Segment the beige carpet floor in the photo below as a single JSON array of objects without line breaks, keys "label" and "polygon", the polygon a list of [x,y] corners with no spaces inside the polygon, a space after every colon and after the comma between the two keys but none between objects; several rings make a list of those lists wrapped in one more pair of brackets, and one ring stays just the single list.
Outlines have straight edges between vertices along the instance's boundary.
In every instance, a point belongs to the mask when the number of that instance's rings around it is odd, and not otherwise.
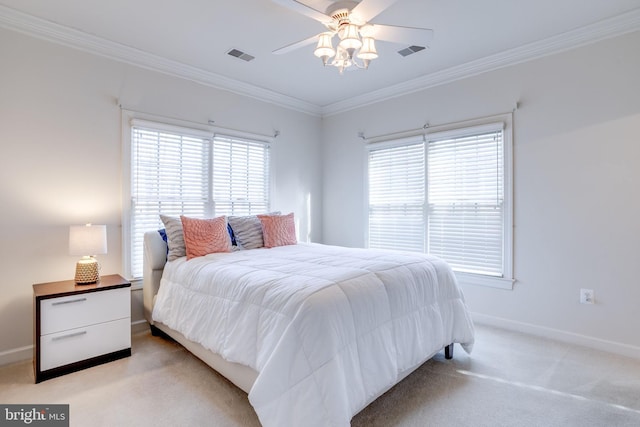
[{"label": "beige carpet floor", "polygon": [[[581,426],[640,426],[640,361],[557,342],[478,325],[476,346],[469,356],[457,345],[453,360],[446,360],[440,353],[353,418],[352,426]],[[146,331],[133,335],[133,353],[131,357],[40,383],[34,385],[31,362],[26,362],[0,367],[0,403],[69,404],[71,426],[260,426],[245,394],[176,344],[163,338],[153,337]]]}]

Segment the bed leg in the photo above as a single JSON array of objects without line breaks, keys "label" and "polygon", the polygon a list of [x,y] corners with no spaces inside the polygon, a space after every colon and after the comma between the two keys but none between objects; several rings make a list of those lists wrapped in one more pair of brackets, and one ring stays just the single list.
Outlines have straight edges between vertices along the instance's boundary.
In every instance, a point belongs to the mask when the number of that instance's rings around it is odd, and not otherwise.
[{"label": "bed leg", "polygon": [[445,358],[447,359],[451,359],[453,358],[453,354],[454,344],[452,343],[444,347],[445,353]]},{"label": "bed leg", "polygon": [[172,341],[176,341],[174,339],[165,333],[165,332],[153,325],[150,325],[150,328],[152,336],[160,337],[161,338]]},{"label": "bed leg", "polygon": [[150,325],[150,328],[152,336],[162,336],[162,331],[161,331],[156,327],[154,325]]}]

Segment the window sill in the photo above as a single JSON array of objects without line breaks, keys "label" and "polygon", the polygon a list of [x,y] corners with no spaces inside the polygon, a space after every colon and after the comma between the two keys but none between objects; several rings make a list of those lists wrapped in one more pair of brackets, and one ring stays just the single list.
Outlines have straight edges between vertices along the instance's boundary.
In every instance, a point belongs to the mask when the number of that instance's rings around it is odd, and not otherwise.
[{"label": "window sill", "polygon": [[143,288],[143,282],[142,278],[135,278],[130,280],[132,286],[131,287],[132,291],[135,290],[142,290]]},{"label": "window sill", "polygon": [[512,290],[513,288],[514,279],[509,279],[498,277],[493,277],[459,272],[455,272],[456,277],[459,284],[468,285],[476,285],[489,287],[508,290]]}]

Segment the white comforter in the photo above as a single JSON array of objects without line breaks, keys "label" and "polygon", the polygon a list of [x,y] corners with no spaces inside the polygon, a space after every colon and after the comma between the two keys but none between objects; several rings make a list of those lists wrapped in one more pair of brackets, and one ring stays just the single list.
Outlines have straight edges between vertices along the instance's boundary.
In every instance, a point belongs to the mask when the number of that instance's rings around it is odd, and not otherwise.
[{"label": "white comforter", "polygon": [[457,342],[470,352],[474,337],[473,325],[452,271],[443,260],[426,255],[356,249],[310,244],[300,244],[269,249],[247,250],[224,254],[213,254],[188,261],[184,257],[166,264],[152,317],[228,360],[250,366],[259,373],[248,396],[263,426],[348,426],[353,415],[397,382],[403,372],[418,366],[449,343]]}]

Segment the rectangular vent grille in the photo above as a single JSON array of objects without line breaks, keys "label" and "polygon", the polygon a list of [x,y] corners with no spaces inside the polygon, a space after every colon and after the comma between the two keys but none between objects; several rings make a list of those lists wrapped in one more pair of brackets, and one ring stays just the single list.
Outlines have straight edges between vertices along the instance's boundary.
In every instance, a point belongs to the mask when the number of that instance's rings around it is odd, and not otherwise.
[{"label": "rectangular vent grille", "polygon": [[426,47],[413,45],[399,51],[397,52],[404,57],[408,56],[412,54],[420,51],[426,49],[424,48]]},{"label": "rectangular vent grille", "polygon": [[227,54],[234,57],[241,59],[248,62],[254,59],[255,59],[255,57],[239,50],[234,48],[228,51]]}]

